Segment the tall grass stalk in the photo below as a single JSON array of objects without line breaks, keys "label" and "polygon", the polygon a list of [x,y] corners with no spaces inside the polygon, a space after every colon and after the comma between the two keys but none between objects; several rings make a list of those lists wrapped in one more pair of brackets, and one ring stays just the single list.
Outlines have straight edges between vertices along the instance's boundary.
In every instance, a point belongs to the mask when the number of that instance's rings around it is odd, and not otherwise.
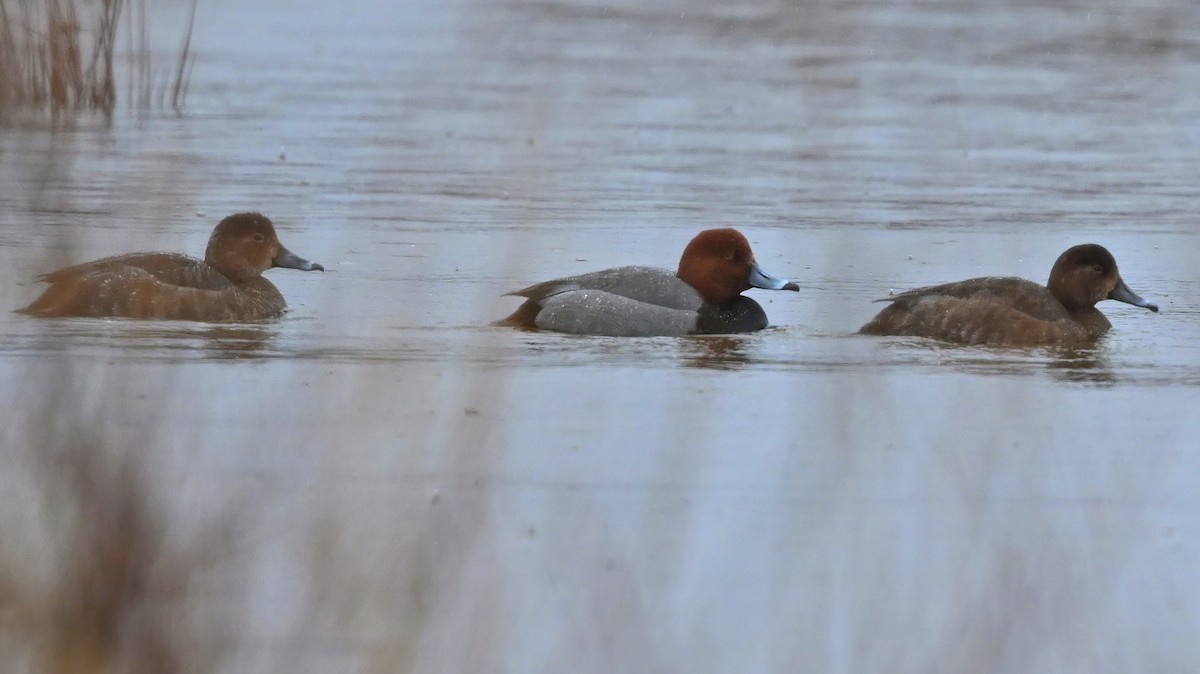
[{"label": "tall grass stalk", "polygon": [[[79,0],[0,0],[0,112],[19,109],[48,110],[54,118],[86,111],[98,111],[111,118],[118,99],[114,60],[125,0],[101,0],[94,2]],[[144,111],[155,107],[166,108],[166,91],[170,91],[170,108],[179,113],[185,101],[193,60],[191,41],[197,2],[192,0],[177,61],[164,81],[156,83],[151,71],[151,37],[146,24],[146,2],[141,0],[130,14],[125,27],[128,34],[130,84],[127,90],[128,103],[132,109]],[[137,13],[136,31],[133,21]]]}]

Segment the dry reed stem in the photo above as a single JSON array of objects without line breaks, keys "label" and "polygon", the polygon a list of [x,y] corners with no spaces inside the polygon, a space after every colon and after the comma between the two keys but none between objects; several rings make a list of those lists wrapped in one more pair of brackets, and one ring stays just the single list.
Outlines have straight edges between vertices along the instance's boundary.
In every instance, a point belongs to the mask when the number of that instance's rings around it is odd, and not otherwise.
[{"label": "dry reed stem", "polygon": [[189,60],[191,36],[193,31],[197,1],[193,0],[190,5],[188,21],[178,60],[172,91],[171,106],[174,111],[179,112],[186,96],[188,82],[190,78]]},{"label": "dry reed stem", "polygon": [[[48,110],[54,118],[86,111],[98,111],[111,118],[117,102],[114,56],[121,16],[126,0],[102,0],[98,3],[83,4],[81,0],[15,0],[15,12],[10,7],[14,0],[0,0],[0,111],[22,108]],[[151,74],[150,36],[146,26],[146,8],[143,0],[137,6],[139,17],[138,30],[134,30],[132,14],[128,25],[130,54],[130,106],[143,111],[152,108],[156,99],[160,108],[165,107],[166,89],[171,89],[171,109],[179,113],[186,98],[192,62],[191,41],[197,2],[193,0],[174,72],[158,85]]]}]

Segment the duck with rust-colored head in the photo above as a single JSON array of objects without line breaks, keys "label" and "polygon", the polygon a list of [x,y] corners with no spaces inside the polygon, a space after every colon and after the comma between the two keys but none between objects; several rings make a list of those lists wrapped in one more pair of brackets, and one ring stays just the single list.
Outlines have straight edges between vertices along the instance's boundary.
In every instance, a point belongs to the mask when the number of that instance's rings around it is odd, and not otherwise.
[{"label": "duck with rust-colored head", "polygon": [[1024,279],[1008,277],[985,277],[907,291],[881,300],[892,303],[859,330],[861,334],[918,336],[965,344],[1004,346],[1036,346],[1043,345],[1086,346],[1110,330],[1111,323],[1095,306],[1100,300],[1113,299],[1157,312],[1159,307],[1135,294],[1122,280],[1114,258],[1108,250],[1098,244],[1082,244],[1068,249],[1059,256],[1052,269],[1046,287]]},{"label": "duck with rust-colored head", "polygon": [[161,253],[137,253],[115,256],[72,266],[38,277],[51,285],[40,297],[20,312],[40,317],[119,317],[154,320],[186,320],[208,322],[250,322],[274,317],[283,313],[287,306],[281,292],[261,274],[274,266],[309,271],[323,271],[324,267],[294,255],[279,242],[271,220],[259,213],[240,213],[224,218],[211,234],[203,261],[179,254]]},{"label": "duck with rust-colored head", "polygon": [[740,293],[750,288],[798,291],[796,283],[770,276],[758,266],[746,237],[733,228],[704,230],[686,246],[676,272],[652,267],[627,266],[546,281],[509,294],[529,299],[501,324],[576,334],[619,336],[676,336],[700,334],[726,334],[756,331],[768,326],[767,316],[758,303]]}]

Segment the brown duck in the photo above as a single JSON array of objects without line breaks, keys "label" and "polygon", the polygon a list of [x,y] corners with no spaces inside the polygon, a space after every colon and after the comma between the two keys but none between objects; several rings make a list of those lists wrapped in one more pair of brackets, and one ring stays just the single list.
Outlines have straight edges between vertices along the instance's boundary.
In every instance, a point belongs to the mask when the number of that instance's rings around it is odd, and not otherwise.
[{"label": "brown duck", "polygon": [[1122,280],[1114,258],[1108,250],[1098,244],[1082,244],[1068,249],[1055,261],[1046,287],[1024,279],[1008,277],[984,277],[906,291],[881,300],[892,303],[859,330],[861,334],[920,336],[951,342],[980,345],[1017,346],[1053,345],[1080,346],[1094,341],[1110,329],[1110,321],[1094,306],[1099,300],[1112,299],[1157,312],[1159,307],[1135,294]]},{"label": "brown duck", "polygon": [[19,312],[41,317],[120,317],[155,320],[185,320],[209,322],[243,322],[263,320],[283,314],[287,306],[281,292],[261,274],[274,266],[309,271],[324,271],[322,266],[299,257],[280,244],[270,219],[260,213],[239,213],[225,218],[215,228],[209,240],[203,261],[179,254],[163,253],[137,253],[115,256],[67,267],[38,278],[51,284],[40,297]]}]

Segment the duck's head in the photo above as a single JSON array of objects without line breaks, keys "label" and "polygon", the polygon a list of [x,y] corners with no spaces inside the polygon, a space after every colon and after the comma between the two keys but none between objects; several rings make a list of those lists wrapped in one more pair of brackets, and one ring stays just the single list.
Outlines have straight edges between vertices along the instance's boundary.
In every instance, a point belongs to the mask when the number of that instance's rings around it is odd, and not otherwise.
[{"label": "duck's head", "polygon": [[295,255],[280,243],[270,219],[259,213],[248,212],[231,215],[223,219],[215,228],[209,240],[205,256],[206,263],[235,282],[250,279],[273,267],[282,267],[308,271],[324,271],[323,266]]},{"label": "duck's head", "polygon": [[1113,299],[1157,312],[1158,306],[1140,297],[1127,286],[1121,277],[1115,259],[1107,249],[1097,244],[1083,244],[1069,248],[1060,255],[1052,268],[1047,286],[1053,295],[1069,309],[1088,308],[1105,299]]},{"label": "duck's head", "polygon": [[767,289],[799,291],[799,287],[793,282],[771,276],[758,266],[748,241],[739,231],[730,228],[704,230],[690,241],[682,254],[676,276],[697,290],[706,302],[716,305],[722,305],[731,301],[742,292],[752,287]]}]

